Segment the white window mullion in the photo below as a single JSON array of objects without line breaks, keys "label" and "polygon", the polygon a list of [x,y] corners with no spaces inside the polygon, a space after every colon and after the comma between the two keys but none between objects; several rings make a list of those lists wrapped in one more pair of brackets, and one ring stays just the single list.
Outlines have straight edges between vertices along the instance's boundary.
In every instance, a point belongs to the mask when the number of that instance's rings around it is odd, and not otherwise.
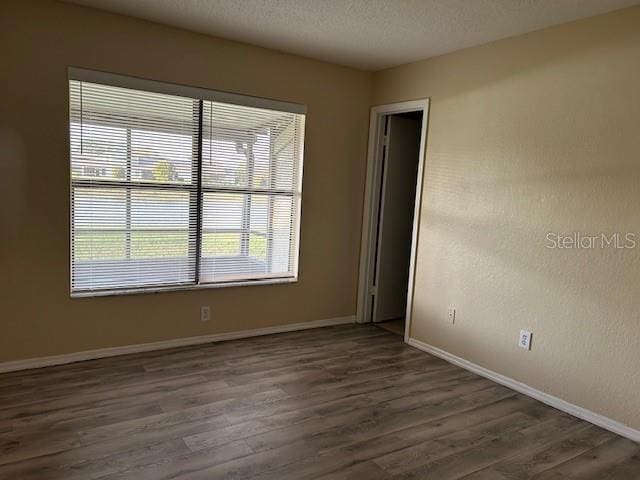
[{"label": "white window mullion", "polygon": [[[274,199],[273,195],[268,196],[267,215],[267,222],[266,241],[267,249],[266,254],[267,258],[266,259],[268,269],[272,271],[273,265],[273,213]],[[277,170],[277,162],[275,162],[275,151],[273,143],[273,137],[274,127],[269,128],[269,185],[274,186]]]},{"label": "white window mullion", "polygon": [[[125,218],[126,222],[125,245],[126,258],[131,259],[131,191],[128,187],[126,190],[126,214]],[[131,180],[131,128],[126,128],[126,179],[129,183]]]},{"label": "white window mullion", "polygon": [[[245,256],[249,256],[249,246],[251,239],[251,201],[252,197],[250,193],[244,196],[244,201],[242,219],[241,255]],[[249,185],[249,191],[252,187],[251,183],[253,178],[254,167],[253,145],[249,142],[244,149],[244,154],[246,157],[247,181]]]}]

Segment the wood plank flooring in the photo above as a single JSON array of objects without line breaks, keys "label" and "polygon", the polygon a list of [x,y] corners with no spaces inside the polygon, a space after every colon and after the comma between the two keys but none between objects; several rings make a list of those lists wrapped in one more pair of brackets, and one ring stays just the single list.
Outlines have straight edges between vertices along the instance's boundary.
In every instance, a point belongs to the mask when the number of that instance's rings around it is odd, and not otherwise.
[{"label": "wood plank flooring", "polygon": [[378,323],[377,326],[393,333],[404,336],[405,330],[405,321],[403,317],[398,319],[390,320]]},{"label": "wood plank flooring", "polygon": [[0,479],[39,480],[276,479],[435,479],[499,480],[516,479],[640,479],[640,446],[403,344],[401,337],[376,327],[347,325],[90,361],[68,365],[0,375]]}]

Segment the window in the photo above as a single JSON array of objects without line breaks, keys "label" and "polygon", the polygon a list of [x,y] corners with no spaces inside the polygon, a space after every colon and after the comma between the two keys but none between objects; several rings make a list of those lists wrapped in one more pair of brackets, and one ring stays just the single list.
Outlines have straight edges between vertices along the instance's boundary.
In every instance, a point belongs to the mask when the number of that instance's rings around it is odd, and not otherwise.
[{"label": "window", "polygon": [[303,106],[194,88],[184,87],[70,68],[71,224],[71,289],[74,296],[133,291],[296,280],[297,272],[302,159],[305,115]]}]

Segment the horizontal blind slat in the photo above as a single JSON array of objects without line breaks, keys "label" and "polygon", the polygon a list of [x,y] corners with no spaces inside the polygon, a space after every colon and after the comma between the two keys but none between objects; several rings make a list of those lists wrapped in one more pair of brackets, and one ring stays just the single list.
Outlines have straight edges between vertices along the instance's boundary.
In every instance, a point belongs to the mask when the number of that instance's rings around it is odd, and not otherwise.
[{"label": "horizontal blind slat", "polygon": [[[199,279],[200,283],[224,283],[296,277],[297,267],[304,115],[210,101],[203,101],[202,125],[198,124],[198,99],[70,80],[70,129],[72,196],[72,292],[85,292],[192,285]],[[202,191],[198,200],[200,170]],[[202,214],[198,215],[199,202]]]}]

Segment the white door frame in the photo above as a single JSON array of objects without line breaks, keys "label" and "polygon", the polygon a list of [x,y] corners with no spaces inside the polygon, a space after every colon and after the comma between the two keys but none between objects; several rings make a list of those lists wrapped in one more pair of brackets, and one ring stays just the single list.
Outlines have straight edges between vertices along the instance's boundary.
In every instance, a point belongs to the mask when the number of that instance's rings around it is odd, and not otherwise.
[{"label": "white door frame", "polygon": [[427,130],[429,109],[429,99],[422,99],[372,107],[370,117],[370,126],[363,216],[357,309],[357,323],[369,323],[371,316],[370,287],[373,281],[373,268],[375,260],[375,236],[378,218],[379,189],[374,188],[380,181],[384,135],[384,124],[383,120],[387,115],[417,111],[423,112],[422,121],[414,212],[407,298],[407,306],[404,337],[406,343],[409,338],[415,276],[415,266],[422,194]]}]

